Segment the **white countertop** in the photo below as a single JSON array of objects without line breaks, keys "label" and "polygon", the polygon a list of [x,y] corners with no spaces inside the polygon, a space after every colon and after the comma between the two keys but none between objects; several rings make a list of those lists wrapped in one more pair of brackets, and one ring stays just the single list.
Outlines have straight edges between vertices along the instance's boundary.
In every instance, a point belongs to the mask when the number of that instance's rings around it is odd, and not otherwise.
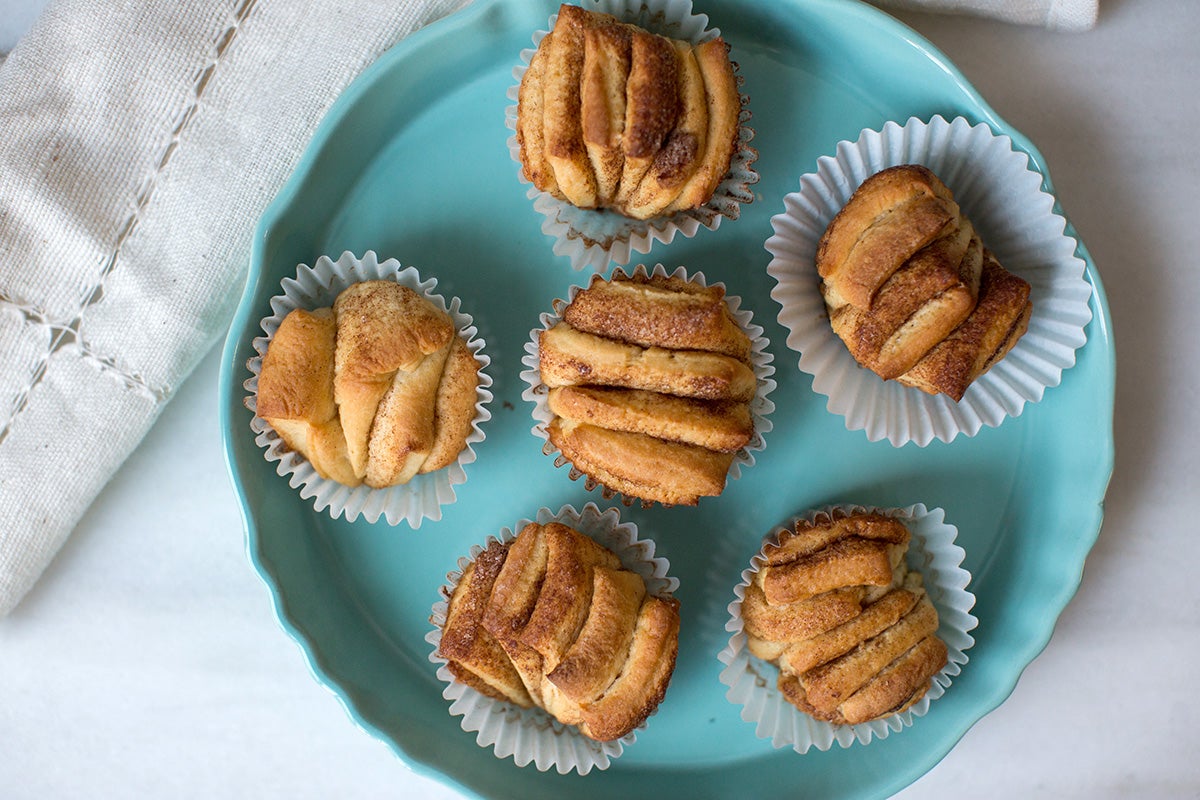
[{"label": "white countertop", "polygon": [[[1200,126],[1200,6],[1193,0],[1103,0],[1097,30],[1065,35],[965,17],[906,14],[903,19],[948,54],[1004,119],[1029,137],[1045,156],[1062,203],[1094,258],[1110,301],[1117,349],[1116,466],[1100,538],[1087,563],[1081,589],[1060,619],[1048,648],[1026,670],[1010,699],[974,726],[945,760],[898,798],[1199,798],[1200,765],[1191,727],[1200,717],[1200,694],[1189,690],[1192,666],[1200,657],[1200,603],[1190,591],[1190,572],[1200,560],[1195,508],[1200,470],[1200,339],[1194,321],[1200,300],[1199,156],[1194,141]],[[246,561],[241,520],[223,460],[217,420],[217,356],[214,350],[182,388],[147,438],[107,487],[34,590],[0,627],[0,798],[230,797],[282,798],[457,797],[435,782],[415,775],[382,744],[354,726],[333,695],[311,679],[300,651],[275,622],[266,590]],[[15,39],[38,0],[1,0],[0,48]]]}]

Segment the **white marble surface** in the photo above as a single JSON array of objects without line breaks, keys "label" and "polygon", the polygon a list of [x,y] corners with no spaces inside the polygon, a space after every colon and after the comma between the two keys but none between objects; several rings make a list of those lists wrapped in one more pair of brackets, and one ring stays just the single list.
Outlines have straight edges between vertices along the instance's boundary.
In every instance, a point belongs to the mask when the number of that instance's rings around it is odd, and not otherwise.
[{"label": "white marble surface", "polygon": [[[1200,649],[1200,602],[1188,587],[1200,550],[1195,510],[1200,462],[1200,341],[1194,321],[1200,293],[1196,131],[1200,130],[1200,6],[1193,0],[1103,0],[1096,31],[1068,36],[969,18],[908,14],[902,17],[954,60],[998,112],[1043,150],[1064,207],[1094,256],[1110,300],[1117,348],[1116,469],[1106,503],[1106,520],[1077,596],[1063,614],[1048,648],[1027,669],[1009,700],[974,726],[941,764],[898,796],[902,798],[1200,798],[1200,765],[1191,728],[1200,717],[1200,695],[1187,689]],[[331,694],[310,678],[299,650],[274,622],[266,590],[246,563],[241,523],[221,454],[217,417],[217,356],[207,357],[124,468],[116,475],[31,595],[0,627],[0,798],[293,798],[456,797],[452,792],[409,771],[386,747],[355,728]],[[24,9],[42,5],[38,0],[0,0],[0,50],[23,31]]]}]

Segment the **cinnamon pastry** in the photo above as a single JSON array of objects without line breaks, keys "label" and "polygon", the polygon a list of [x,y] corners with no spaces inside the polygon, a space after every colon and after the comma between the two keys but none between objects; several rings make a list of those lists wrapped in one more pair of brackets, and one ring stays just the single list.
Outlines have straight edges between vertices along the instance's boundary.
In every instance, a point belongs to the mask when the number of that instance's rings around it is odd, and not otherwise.
[{"label": "cinnamon pastry", "polygon": [[866,179],[832,221],[820,240],[817,257],[818,271],[824,282],[827,303],[835,307],[850,304],[865,309],[870,307],[877,291],[887,279],[917,252],[936,239],[955,230],[961,213],[949,189],[928,169],[919,165],[901,165],[886,169]]},{"label": "cinnamon pastry", "polygon": [[717,353],[641,346],[578,331],[565,321],[540,334],[539,348],[543,382],[549,387],[592,384],[649,390],[708,400],[748,401],[754,394],[756,382],[753,372],[747,364]]},{"label": "cinnamon pastry", "polygon": [[723,491],[728,470],[732,463],[733,453],[718,452],[697,446],[666,441],[646,434],[621,432],[567,420],[553,419],[547,429],[549,440],[578,469],[609,488],[629,496],[656,500],[665,504],[696,505],[701,496],[717,496]]},{"label": "cinnamon pastry", "polygon": [[705,401],[642,390],[588,386],[564,386],[550,389],[547,399],[548,409],[561,419],[588,424],[614,431],[644,434],[668,441],[693,445],[719,452],[735,452],[748,442],[753,433],[752,418],[747,404],[729,401]]},{"label": "cinnamon pastry", "polygon": [[1003,269],[989,250],[984,252],[978,304],[964,322],[934,347],[908,371],[898,377],[900,382],[932,394],[943,393],[959,401],[968,387],[1008,353],[1027,329],[1032,310],[1030,284]]},{"label": "cinnamon pastry", "polygon": [[716,352],[745,363],[749,359],[751,343],[737,323],[724,300],[724,291],[672,276],[647,277],[641,274],[619,280],[593,282],[586,291],[580,292],[564,311],[563,319],[578,330],[647,347],[658,347]]},{"label": "cinnamon pastry", "polygon": [[417,474],[445,467],[461,453],[473,419],[479,365],[469,347],[455,332],[450,317],[414,291],[390,281],[376,280],[355,284],[338,295],[332,309],[294,310],[283,321],[264,354],[257,394],[257,412],[289,446],[309,460],[321,476],[352,487],[363,483],[375,489],[407,482]]},{"label": "cinnamon pastry", "polygon": [[439,652],[456,678],[486,695],[524,707],[537,706],[591,738],[603,741],[621,738],[643,722],[661,704],[674,668],[678,647],[678,601],[647,594],[644,581],[638,574],[623,568],[615,554],[567,525],[530,523],[509,544],[492,543],[464,572],[449,600]]},{"label": "cinnamon pastry", "polygon": [[449,602],[447,616],[442,632],[439,653],[448,660],[448,667],[456,679],[487,696],[523,707],[531,707],[533,702],[523,681],[503,649],[481,624],[487,609],[494,585],[508,554],[508,546],[493,541],[464,571]]},{"label": "cinnamon pastry", "polygon": [[610,281],[595,280],[562,311],[563,321],[538,334],[541,383],[548,388],[547,406],[554,418],[547,427],[548,441],[579,471],[609,490],[648,502],[694,505],[701,497],[721,494],[735,454],[750,441],[754,433],[750,405],[758,384],[750,363],[751,342],[731,314],[721,289],[662,275],[647,276],[640,273],[632,278],[619,274]]},{"label": "cinnamon pastry", "polygon": [[920,574],[908,570],[903,558],[910,536],[900,521],[877,514],[848,515],[837,510],[781,534],[779,545],[764,552],[766,564],[758,570],[742,601],[742,615],[750,652],[779,666],[778,689],[789,702],[815,718],[837,724],[856,724],[903,711],[922,697],[947,661],[947,646],[936,636],[938,614],[922,587]]},{"label": "cinnamon pastry", "polygon": [[360,481],[351,464],[341,423],[333,397],[336,325],[332,309],[322,308],[311,312],[298,309],[287,315],[281,323],[263,359],[258,385],[256,413],[273,427],[289,448],[304,455],[322,477],[350,485],[357,485]]},{"label": "cinnamon pastry", "polygon": [[608,208],[638,220],[698,207],[709,201],[727,172],[737,144],[741,102],[726,44],[719,38],[697,45],[662,37],[608,15],[565,4],[560,7],[554,29],[540,41],[519,86],[516,130],[523,173],[538,189],[581,208]]},{"label": "cinnamon pastry", "polygon": [[[950,190],[927,167],[903,164],[883,170],[865,180],[823,233],[818,249],[817,266],[832,327],[857,362],[886,380],[895,379],[933,394],[944,393],[959,401],[968,386],[1009,350],[1024,331],[1021,315],[1028,319],[1028,284],[1003,270],[960,211]],[[984,304],[983,275],[989,273],[990,299]]]}]

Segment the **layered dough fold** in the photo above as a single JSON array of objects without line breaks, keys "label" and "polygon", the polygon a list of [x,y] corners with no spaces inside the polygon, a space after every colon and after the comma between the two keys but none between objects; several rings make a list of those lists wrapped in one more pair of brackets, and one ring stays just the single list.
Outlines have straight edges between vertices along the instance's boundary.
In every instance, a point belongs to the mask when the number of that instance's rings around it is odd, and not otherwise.
[{"label": "layered dough fold", "polygon": [[699,207],[709,200],[728,171],[737,143],[741,101],[726,43],[718,38],[697,45],[656,35],[607,15],[564,4],[560,7],[554,28],[542,39],[525,72],[519,88],[516,130],[524,176],[539,189],[580,208],[607,208],[633,218],[645,219]]},{"label": "layered dough fold", "polygon": [[642,576],[623,568],[615,554],[567,525],[530,523],[509,544],[494,542],[467,567],[450,598],[439,651],[457,679],[487,696],[525,707],[538,706],[565,724],[578,726],[583,735],[603,741],[621,738],[643,722],[661,703],[673,672],[678,649],[679,614],[677,600],[648,595]]},{"label": "layered dough fold", "polygon": [[273,427],[288,446],[306,457],[321,476],[352,487],[363,483],[376,489],[407,482],[418,474],[441,469],[454,461],[463,448],[474,417],[479,364],[464,340],[456,334],[450,317],[411,289],[387,280],[356,283],[339,294],[332,308],[292,311],[286,316],[270,342],[259,377],[256,413]]},{"label": "layered dough fold", "polygon": [[695,505],[700,497],[720,495],[736,452],[749,442],[754,432],[750,405],[758,383],[750,364],[751,343],[730,312],[722,291],[675,277],[639,275],[594,281],[563,310],[563,321],[539,333],[540,380],[548,388],[547,407],[554,417],[547,427],[548,439],[576,469],[613,491],[649,502]]},{"label": "layered dough fold", "polygon": [[818,516],[813,523],[801,522],[779,537],[779,546],[766,549],[764,566],[758,570],[742,601],[742,616],[750,653],[780,667],[778,687],[787,700],[812,717],[837,724],[857,724],[903,711],[926,694],[933,678],[947,662],[947,648],[936,635],[938,615],[922,586],[920,574],[908,570],[903,559],[910,539],[908,530],[896,519],[876,514],[847,515],[841,511]]},{"label": "layered dough fold", "polygon": [[1027,326],[1031,310],[1028,283],[1004,270],[985,246],[943,182],[927,168],[917,165],[902,165],[883,170],[865,180],[825,230],[818,247],[817,266],[832,327],[858,362],[885,379],[894,379],[932,394],[943,393],[959,401],[968,387],[1011,349]]}]

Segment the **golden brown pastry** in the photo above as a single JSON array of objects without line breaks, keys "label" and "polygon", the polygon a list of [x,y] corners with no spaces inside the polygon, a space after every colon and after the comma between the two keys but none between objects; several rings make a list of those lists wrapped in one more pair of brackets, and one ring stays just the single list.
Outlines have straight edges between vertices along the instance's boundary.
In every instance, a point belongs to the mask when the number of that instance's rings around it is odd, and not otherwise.
[{"label": "golden brown pastry", "polygon": [[353,284],[337,296],[332,309],[294,310],[284,319],[264,354],[257,394],[257,412],[291,447],[310,461],[321,476],[349,486],[363,484],[376,488],[406,483],[417,474],[437,470],[453,462],[463,448],[473,420],[479,365],[469,347],[455,332],[450,317],[414,291],[391,281],[377,280]]},{"label": "golden brown pastry", "polygon": [[705,85],[707,109],[707,128],[695,170],[684,183],[678,195],[665,210],[668,214],[701,206],[709,200],[729,169],[730,155],[737,147],[741,101],[727,45],[718,37],[694,47],[694,54]]},{"label": "golden brown pastry", "polygon": [[[632,54],[632,28],[613,21],[586,27],[584,33],[584,67],[581,78],[580,109],[582,134],[597,185],[597,205],[606,206],[615,199],[624,168],[622,141],[626,111],[626,84],[630,73]],[[540,84],[540,76],[535,75],[522,82],[521,91],[526,99],[537,94],[535,87]],[[536,159],[536,142],[531,140],[529,150],[530,159]],[[526,119],[537,119],[541,113],[534,108],[526,115]],[[530,131],[536,139],[542,133]],[[554,185],[553,176],[549,176],[550,186]]]},{"label": "golden brown pastry", "polygon": [[561,322],[540,334],[539,349],[543,382],[549,387],[592,384],[654,391],[708,400],[748,401],[754,394],[756,382],[753,372],[746,363],[716,353],[658,347],[644,348],[638,345],[578,331],[566,322]]},{"label": "golden brown pastry", "polygon": [[448,606],[447,618],[442,631],[439,653],[448,660],[448,666],[455,678],[487,696],[524,707],[532,706],[533,702],[520,676],[501,646],[480,624],[487,610],[494,584],[508,554],[508,547],[493,541],[463,572]]},{"label": "golden brown pastry", "polygon": [[697,45],[662,37],[604,14],[565,4],[560,7],[554,29],[540,41],[519,86],[516,130],[523,173],[538,189],[581,208],[608,208],[638,220],[700,207],[709,200],[728,171],[737,143],[741,102],[726,44],[719,38]]},{"label": "golden brown pastry", "polygon": [[750,364],[751,342],[730,311],[721,289],[662,275],[649,277],[640,273],[632,278],[619,273],[610,282],[596,279],[563,310],[563,321],[539,334],[540,380],[548,388],[547,407],[554,417],[547,427],[548,440],[576,469],[609,490],[648,502],[695,505],[701,497],[721,494],[735,454],[751,440],[754,430],[750,407],[758,382]]},{"label": "golden brown pastry", "polygon": [[969,223],[964,220],[956,233],[942,237],[916,253],[905,266],[894,273],[883,283],[871,307],[862,309],[848,303],[830,312],[831,324],[858,362],[885,379],[896,378],[911,368],[933,347],[965,320],[976,304],[982,261],[982,246]]},{"label": "golden brown pastry", "polygon": [[878,514],[836,512],[818,515],[812,523],[802,521],[780,535],[778,546],[768,547],[742,602],[742,616],[750,653],[779,666],[778,688],[788,701],[814,718],[838,724],[857,724],[903,711],[922,698],[947,660],[947,648],[936,635],[938,617],[915,572],[909,571],[904,561],[910,533],[898,520]]},{"label": "golden brown pastry", "polygon": [[[1024,331],[1021,314],[1028,320],[1028,284],[1004,271],[961,213],[949,189],[927,167],[901,164],[868,177],[834,218],[821,238],[816,261],[831,325],[857,362],[886,380],[895,379],[933,394],[944,393],[959,401],[968,385],[1005,354]],[[984,304],[984,272],[989,272],[990,299]]]},{"label": "golden brown pastry", "polygon": [[509,544],[492,543],[466,570],[448,601],[447,617],[438,651],[457,679],[488,696],[526,707],[539,706],[563,723],[577,726],[585,736],[603,741],[621,738],[643,722],[661,703],[674,668],[678,647],[679,614],[677,600],[648,595],[642,577],[623,567],[615,554],[567,525],[530,523]]},{"label": "golden brown pastry", "polygon": [[597,426],[556,418],[547,426],[548,439],[579,470],[605,486],[628,496],[654,500],[669,505],[696,505],[701,496],[717,496],[723,491],[727,473],[733,461],[733,453],[715,451],[702,447],[663,440],[651,435],[610,430]]},{"label": "golden brown pastry", "polygon": [[867,178],[831,222],[820,241],[817,258],[818,271],[824,282],[827,303],[837,307],[847,303],[862,308],[869,308],[882,284],[918,251],[938,238],[954,231],[958,225],[960,212],[949,189],[928,169],[919,165],[901,165],[886,169]]},{"label": "golden brown pastry", "polygon": [[585,423],[609,430],[643,434],[668,441],[694,445],[714,451],[732,453],[744,446],[753,433],[753,423],[748,404],[729,401],[706,401],[642,390],[589,386],[564,386],[550,389],[547,399],[548,409],[562,420]]},{"label": "golden brown pastry", "polygon": [[989,251],[984,252],[978,303],[964,322],[934,347],[907,372],[898,377],[901,382],[930,393],[943,393],[959,401],[970,384],[1005,356],[1027,329],[1032,310],[1029,283],[1003,269]]},{"label": "golden brown pastry", "polygon": [[258,385],[256,413],[272,426],[290,448],[305,455],[322,477],[353,485],[361,482],[351,466],[341,423],[333,397],[336,325],[332,309],[322,308],[312,312],[298,309],[288,314],[281,323],[263,359]]},{"label": "golden brown pastry", "polygon": [[578,330],[647,347],[658,347],[716,352],[744,362],[749,360],[751,344],[725,303],[723,290],[672,276],[649,277],[639,274],[620,280],[594,281],[586,291],[579,293],[564,311],[563,319]]}]

